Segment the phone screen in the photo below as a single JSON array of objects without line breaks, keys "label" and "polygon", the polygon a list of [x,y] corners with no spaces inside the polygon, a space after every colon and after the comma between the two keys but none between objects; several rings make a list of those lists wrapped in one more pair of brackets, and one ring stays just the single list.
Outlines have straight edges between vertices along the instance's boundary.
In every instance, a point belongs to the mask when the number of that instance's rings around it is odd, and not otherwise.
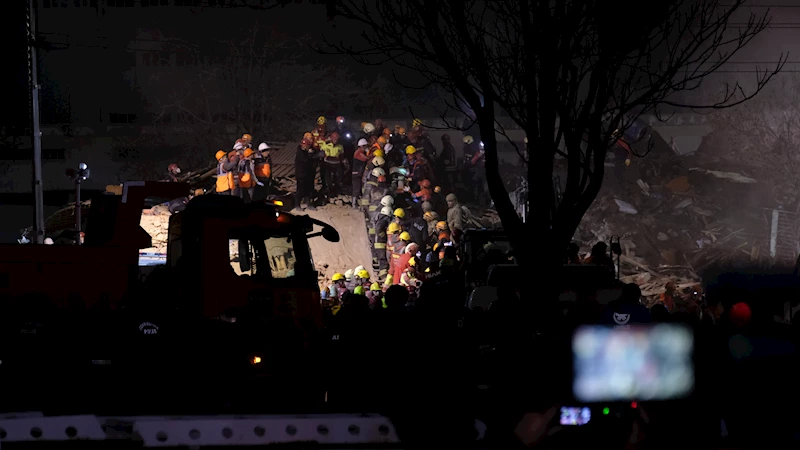
[{"label": "phone screen", "polygon": [[573,381],[573,394],[578,401],[583,402],[666,400],[685,397],[691,393],[694,387],[694,370],[693,357],[694,337],[690,330],[680,324],[657,324],[614,328],[596,325],[580,327],[573,336],[572,343],[574,376]]},{"label": "phone screen", "polygon": [[591,419],[591,410],[587,407],[561,407],[560,424],[563,425],[576,425],[578,426],[587,424]]}]

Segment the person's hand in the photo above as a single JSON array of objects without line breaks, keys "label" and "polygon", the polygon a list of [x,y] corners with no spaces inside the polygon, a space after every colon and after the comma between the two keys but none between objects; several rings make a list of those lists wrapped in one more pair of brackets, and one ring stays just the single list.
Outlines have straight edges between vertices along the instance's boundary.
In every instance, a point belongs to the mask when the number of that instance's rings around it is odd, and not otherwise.
[{"label": "person's hand", "polygon": [[545,438],[554,434],[562,428],[557,425],[553,427],[552,422],[560,409],[557,405],[542,413],[526,413],[515,428],[514,433],[523,444],[529,447],[533,447],[540,443]]},{"label": "person's hand", "polygon": [[409,186],[405,186],[404,188],[403,186],[403,190],[404,192],[408,192],[410,191],[410,187]]}]

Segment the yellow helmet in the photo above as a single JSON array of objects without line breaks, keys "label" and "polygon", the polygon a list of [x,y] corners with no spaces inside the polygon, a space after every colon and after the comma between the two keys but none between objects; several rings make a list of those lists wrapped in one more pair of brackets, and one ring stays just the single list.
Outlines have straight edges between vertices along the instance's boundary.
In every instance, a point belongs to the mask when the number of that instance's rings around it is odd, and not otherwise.
[{"label": "yellow helmet", "polygon": [[411,155],[416,153],[417,150],[416,149],[413,145],[408,145],[405,150],[405,152],[407,155]]},{"label": "yellow helmet", "polygon": [[382,149],[378,149],[374,151],[373,155],[376,157],[385,157],[385,153]]},{"label": "yellow helmet", "polygon": [[355,275],[359,278],[364,279],[369,279],[369,273],[365,270],[361,270]]},{"label": "yellow helmet", "polygon": [[407,231],[403,231],[400,235],[399,237],[401,241],[409,241],[411,240],[411,236],[410,235]]},{"label": "yellow helmet", "polygon": [[249,141],[252,141],[252,136],[249,134],[245,134],[247,133],[243,134],[241,139]]},{"label": "yellow helmet", "polygon": [[438,221],[436,225],[436,229],[440,231],[447,229],[448,226],[446,222],[444,221]]},{"label": "yellow helmet", "polygon": [[370,287],[370,291],[380,291],[382,290],[380,285],[376,282],[373,282]]},{"label": "yellow helmet", "polygon": [[405,214],[406,216],[404,209],[400,208],[398,208],[394,210],[394,216],[403,219],[401,218],[405,218]]},{"label": "yellow helmet", "polygon": [[427,221],[431,221],[434,220],[434,216],[432,212],[430,211],[426,211],[423,215],[423,219]]},{"label": "yellow helmet", "polygon": [[320,125],[326,124],[326,118],[323,116],[319,116],[317,120],[317,124]]},{"label": "yellow helmet", "polygon": [[414,118],[412,122],[412,127],[416,127],[422,125],[422,123],[421,119],[417,118]]},{"label": "yellow helmet", "polygon": [[416,259],[417,258],[413,257],[409,259],[409,265],[412,267],[416,266]]},{"label": "yellow helmet", "polygon": [[374,166],[381,166],[385,164],[385,161],[383,157],[379,156],[375,156],[371,161]]},{"label": "yellow helmet", "polygon": [[346,279],[346,278],[343,274],[339,273],[335,273],[332,277],[332,281],[336,282],[337,281],[341,281]]},{"label": "yellow helmet", "polygon": [[398,223],[393,222],[389,224],[387,231],[388,234],[394,234],[399,232],[400,231],[400,227]]},{"label": "yellow helmet", "polygon": [[473,137],[468,135],[466,136],[464,136],[463,139],[462,139],[465,144],[472,144],[474,141]]},{"label": "yellow helmet", "polygon": [[441,193],[442,189],[441,186],[437,186],[434,188],[434,192],[437,193]]}]

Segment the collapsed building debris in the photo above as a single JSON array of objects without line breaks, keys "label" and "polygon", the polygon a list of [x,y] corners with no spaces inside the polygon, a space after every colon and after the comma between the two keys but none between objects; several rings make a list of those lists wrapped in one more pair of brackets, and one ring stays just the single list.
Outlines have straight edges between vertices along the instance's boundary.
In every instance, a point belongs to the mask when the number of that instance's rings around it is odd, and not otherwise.
[{"label": "collapsed building debris", "polygon": [[705,271],[714,267],[763,267],[792,266],[796,257],[798,230],[794,212],[783,209],[780,200],[773,195],[772,181],[762,177],[740,164],[715,157],[702,149],[695,154],[682,157],[667,151],[634,160],[629,167],[612,158],[607,164],[604,185],[595,202],[585,216],[574,238],[587,254],[597,241],[610,242],[611,236],[619,236],[622,253],[620,258],[621,280],[639,284],[646,299],[651,303],[664,293],[668,282],[676,283],[678,290],[690,289],[699,284]]}]

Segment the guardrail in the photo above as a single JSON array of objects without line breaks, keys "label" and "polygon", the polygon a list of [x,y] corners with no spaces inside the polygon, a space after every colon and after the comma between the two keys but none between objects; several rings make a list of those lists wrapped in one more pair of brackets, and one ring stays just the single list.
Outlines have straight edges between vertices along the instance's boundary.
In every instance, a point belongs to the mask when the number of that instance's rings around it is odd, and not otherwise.
[{"label": "guardrail", "polygon": [[396,448],[400,441],[393,425],[386,417],[372,414],[354,415],[264,416],[128,417],[99,417],[92,415],[64,416],[44,416],[37,413],[0,418],[0,444],[18,443],[74,441],[134,441],[145,447],[160,447],[247,446],[311,442],[331,447],[342,445],[353,446],[367,445],[371,448]]}]

